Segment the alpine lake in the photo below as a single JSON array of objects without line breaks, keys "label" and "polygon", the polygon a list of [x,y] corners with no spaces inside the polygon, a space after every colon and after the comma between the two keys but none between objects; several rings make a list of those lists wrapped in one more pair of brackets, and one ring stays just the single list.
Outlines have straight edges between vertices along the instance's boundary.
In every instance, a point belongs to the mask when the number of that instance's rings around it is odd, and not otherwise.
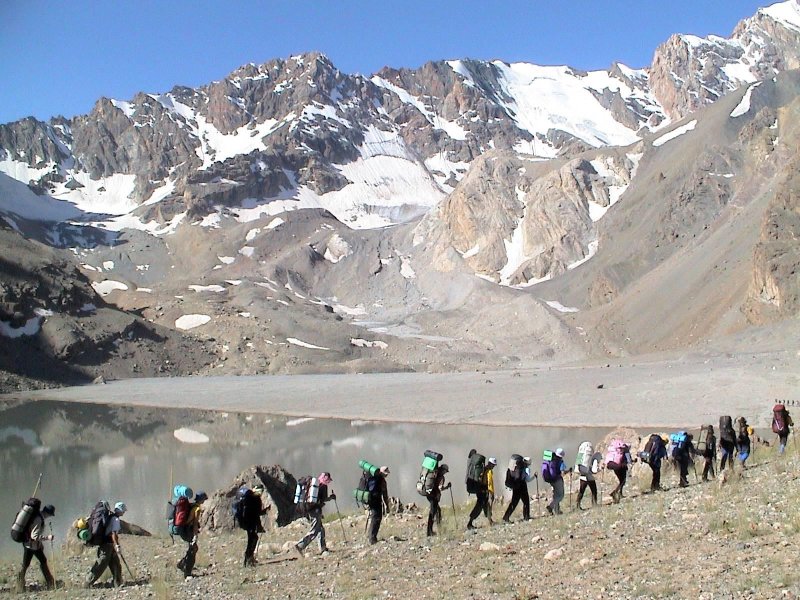
[{"label": "alpine lake", "polygon": [[[330,471],[342,513],[359,510],[351,495],[360,478],[359,459],[390,467],[389,494],[428,508],[415,489],[425,449],[441,452],[449,466],[455,503],[467,501],[464,481],[468,452],[473,447],[487,457],[498,457],[495,478],[499,494],[510,454],[516,453],[532,457],[532,468],[538,470],[544,449],[564,448],[569,465],[583,439],[597,444],[610,430],[596,428],[522,427],[396,423],[357,420],[296,418],[263,414],[114,406],[42,400],[0,404],[0,505],[4,522],[11,524],[21,503],[32,495],[38,484],[37,497],[57,507],[52,524],[57,540],[73,535],[72,521],[88,512],[99,499],[126,501],[129,509],[126,519],[156,533],[167,533],[163,514],[174,483],[182,483],[212,495],[215,490],[230,486],[239,473],[254,465],[280,464],[296,477]],[[0,557],[19,553],[18,545],[5,534],[0,545]]]}]

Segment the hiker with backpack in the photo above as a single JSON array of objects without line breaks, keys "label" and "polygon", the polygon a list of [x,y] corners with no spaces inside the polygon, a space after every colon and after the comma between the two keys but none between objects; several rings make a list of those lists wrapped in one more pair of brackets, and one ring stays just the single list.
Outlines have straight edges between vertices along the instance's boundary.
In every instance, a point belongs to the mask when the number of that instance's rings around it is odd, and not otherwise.
[{"label": "hiker with backpack", "polygon": [[426,496],[429,502],[429,511],[426,535],[429,537],[435,535],[434,528],[434,521],[441,527],[442,513],[440,506],[441,492],[451,487],[451,483],[445,484],[445,477],[449,470],[449,466],[443,463],[438,465],[435,471],[435,476],[432,487]]},{"label": "hiker with backpack", "polygon": [[374,474],[370,476],[367,483],[369,515],[369,525],[368,540],[369,544],[376,544],[378,540],[377,538],[384,513],[390,512],[390,504],[386,479],[390,473],[389,466],[381,466]]},{"label": "hiker with backpack", "polygon": [[670,435],[670,440],[672,444],[672,456],[679,468],[679,487],[683,488],[689,485],[688,478],[689,466],[692,462],[694,457],[697,453],[693,443],[693,436],[684,430]]},{"label": "hiker with backpack", "polygon": [[198,537],[200,529],[200,521],[203,508],[202,506],[209,496],[203,491],[197,491],[194,497],[194,501],[190,506],[186,524],[184,526],[186,532],[180,536],[188,543],[186,552],[184,556],[177,564],[177,568],[181,570],[185,577],[191,577],[199,548],[198,541]]},{"label": "hiker with backpack", "polygon": [[490,525],[494,525],[493,516],[493,505],[495,500],[494,469],[497,464],[497,459],[494,457],[489,457],[486,464],[485,475],[485,480],[487,488],[487,501],[484,509],[484,513],[488,520]]},{"label": "hiker with backpack", "polygon": [[51,505],[46,505],[39,510],[40,502],[37,498],[31,498],[21,509],[15,524],[21,520],[20,514],[26,521],[21,531],[22,536],[20,540],[23,545],[23,556],[21,569],[17,575],[17,588],[19,592],[24,592],[26,588],[25,581],[26,574],[33,557],[37,558],[45,583],[45,589],[50,590],[55,589],[55,580],[49,568],[47,558],[44,552],[44,541],[53,541],[53,534],[45,535],[44,531],[45,519],[55,516],[55,507]]},{"label": "hiker with backpack", "polygon": [[737,455],[740,465],[743,470],[746,469],[746,462],[751,452],[751,440],[750,436],[753,431],[746,421],[745,417],[741,416],[736,419],[737,428],[736,447]]},{"label": "hiker with backpack", "polygon": [[698,440],[697,451],[700,456],[702,456],[704,461],[702,473],[702,481],[706,483],[709,479],[709,473],[712,478],[716,478],[715,467],[717,452],[717,442],[713,426],[707,425],[701,428],[700,436]]},{"label": "hiker with backpack", "polygon": [[488,475],[487,470],[491,471],[492,466],[486,464],[485,456],[479,453],[473,447],[468,454],[468,460],[467,471],[465,481],[467,493],[476,495],[476,502],[469,515],[469,519],[467,525],[467,529],[471,530],[475,529],[474,520],[479,517],[482,512],[489,517],[488,508],[489,499],[488,484]]},{"label": "hiker with backpack", "polygon": [[110,511],[106,502],[100,502],[92,512],[89,520],[93,539],[97,533],[100,537],[97,552],[97,558],[85,583],[85,588],[91,588],[108,567],[112,575],[113,584],[116,588],[122,586],[123,580],[119,534],[121,530],[121,517],[128,511],[125,502],[119,501],[114,506],[113,511]]},{"label": "hiker with backpack", "polygon": [[623,495],[623,489],[627,479],[627,473],[629,466],[632,462],[630,454],[630,446],[622,440],[617,438],[612,440],[608,447],[606,458],[606,468],[612,471],[616,476],[618,480],[618,484],[611,493],[613,503],[619,503]]},{"label": "hiker with backpack", "polygon": [[780,403],[773,406],[773,412],[772,431],[778,435],[779,439],[779,454],[783,454],[787,444],[793,422],[785,405]]},{"label": "hiker with backpack", "polygon": [[721,454],[720,471],[724,471],[726,467],[733,468],[733,462],[736,450],[736,435],[731,416],[721,416],[719,422],[720,435],[719,446]]},{"label": "hiker with backpack", "polygon": [[579,475],[579,488],[576,501],[578,510],[585,510],[581,505],[582,499],[587,488],[590,490],[592,498],[591,502],[593,506],[598,504],[598,493],[595,475],[598,471],[602,457],[599,453],[595,453],[592,443],[588,441],[585,441],[580,444],[576,457],[575,468]]},{"label": "hiker with backpack", "polygon": [[511,500],[502,518],[505,523],[510,523],[510,517],[516,508],[519,502],[522,501],[523,509],[523,520],[530,520],[530,498],[528,490],[528,482],[531,478],[529,469],[531,462],[530,457],[523,457],[517,454],[513,454],[509,462],[509,467],[507,470],[505,484],[512,492]]},{"label": "hiker with backpack", "polygon": [[652,477],[650,487],[650,492],[661,491],[665,489],[661,485],[661,472],[662,460],[668,457],[667,448],[668,437],[663,434],[654,433],[650,435],[643,451],[639,453],[639,458],[652,469]]},{"label": "hiker with backpack", "polygon": [[323,472],[316,478],[305,477],[298,481],[298,488],[295,494],[298,506],[302,507],[311,526],[308,532],[294,547],[297,553],[302,556],[305,549],[314,539],[318,538],[320,555],[328,552],[325,531],[323,523],[323,507],[328,501],[337,499],[335,493],[329,491],[329,487],[332,482],[332,478],[329,472]]},{"label": "hiker with backpack", "polygon": [[237,493],[239,497],[235,513],[235,517],[240,527],[246,531],[247,539],[243,562],[243,567],[254,567],[258,564],[255,555],[259,536],[264,530],[261,520],[262,516],[266,514],[267,510],[263,505],[262,498],[265,488],[261,485],[256,485],[251,489],[244,486]]},{"label": "hiker with backpack", "polygon": [[550,515],[557,515],[561,514],[560,503],[564,497],[564,486],[563,473],[571,471],[564,462],[565,452],[563,448],[558,448],[555,452],[545,451],[541,470],[542,474],[542,478],[545,482],[550,484],[553,490],[553,498],[546,508]]}]

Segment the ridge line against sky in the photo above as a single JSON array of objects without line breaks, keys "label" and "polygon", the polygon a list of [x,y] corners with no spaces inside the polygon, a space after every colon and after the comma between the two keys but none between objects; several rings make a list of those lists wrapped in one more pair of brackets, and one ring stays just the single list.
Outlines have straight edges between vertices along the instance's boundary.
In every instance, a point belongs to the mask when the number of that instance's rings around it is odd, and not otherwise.
[{"label": "ridge line against sky", "polygon": [[43,120],[59,114],[70,117],[89,112],[99,97],[127,100],[138,92],[164,92],[176,85],[195,87],[221,79],[244,63],[258,63],[312,51],[322,51],[343,73],[371,75],[385,66],[416,68],[429,61],[467,58],[568,66],[585,70],[605,69],[617,61],[634,68],[649,67],[655,49],[675,33],[729,37],[738,22],[774,2],[766,0],[689,1],[597,0],[593,2],[554,2],[510,0],[488,3],[475,0],[425,2],[418,0],[390,3],[360,0],[319,2],[307,0],[273,2],[189,0],[142,0],[50,2],[45,0],[2,0],[0,10],[0,124],[30,116]]}]

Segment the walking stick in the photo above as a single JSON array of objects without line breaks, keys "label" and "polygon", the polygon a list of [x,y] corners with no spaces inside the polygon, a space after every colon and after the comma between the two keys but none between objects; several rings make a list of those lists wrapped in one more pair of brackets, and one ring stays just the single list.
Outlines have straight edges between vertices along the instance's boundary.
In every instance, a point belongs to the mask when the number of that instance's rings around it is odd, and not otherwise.
[{"label": "walking stick", "polygon": [[451,503],[453,511],[453,514],[454,524],[457,529],[458,525],[456,515],[456,511],[455,507],[453,494],[452,490],[452,486],[450,486]]},{"label": "walking stick", "polygon": [[536,490],[537,504],[539,517],[541,517],[542,516],[539,490],[538,481],[538,473],[534,475],[534,478],[536,482]]},{"label": "walking stick", "polygon": [[129,574],[132,579],[136,579],[132,572],[124,556],[120,550],[118,553]]},{"label": "walking stick", "polygon": [[572,472],[570,469],[569,476],[569,501],[571,510],[573,508],[572,499],[572,483],[573,481]]},{"label": "walking stick", "polygon": [[41,482],[43,473],[41,472],[40,471],[38,478],[35,488],[32,494],[32,497],[35,497],[40,487]]},{"label": "walking stick", "polygon": [[338,504],[335,495],[333,499],[339,520],[341,528],[342,529],[344,542],[347,543],[347,540],[344,527],[342,522],[342,518],[341,514],[339,510]]},{"label": "walking stick", "polygon": [[[51,558],[54,564],[54,536],[52,524],[51,522],[47,522],[50,530],[51,540],[50,538],[51,546]],[[53,564],[51,563],[53,579],[55,583],[56,576],[55,578],[55,569]]]}]

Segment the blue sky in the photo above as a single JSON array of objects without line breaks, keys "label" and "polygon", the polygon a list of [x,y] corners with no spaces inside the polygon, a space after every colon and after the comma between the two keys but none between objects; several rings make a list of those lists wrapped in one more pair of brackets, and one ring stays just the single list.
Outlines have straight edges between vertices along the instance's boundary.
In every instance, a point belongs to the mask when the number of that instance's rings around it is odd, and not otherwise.
[{"label": "blue sky", "polygon": [[176,85],[198,86],[221,78],[240,65],[315,50],[323,51],[342,72],[372,74],[384,66],[415,68],[430,60],[470,58],[531,62],[544,65],[563,64],[586,70],[607,68],[615,60],[636,68],[648,66],[656,47],[674,33],[730,35],[736,23],[772,1],[734,0],[525,0],[440,0],[384,2],[380,0],[259,1],[120,0],[90,1],[0,0],[0,124],[31,115],[44,120],[59,113],[68,116],[87,113],[100,96],[129,100],[137,91],[164,92]]}]

